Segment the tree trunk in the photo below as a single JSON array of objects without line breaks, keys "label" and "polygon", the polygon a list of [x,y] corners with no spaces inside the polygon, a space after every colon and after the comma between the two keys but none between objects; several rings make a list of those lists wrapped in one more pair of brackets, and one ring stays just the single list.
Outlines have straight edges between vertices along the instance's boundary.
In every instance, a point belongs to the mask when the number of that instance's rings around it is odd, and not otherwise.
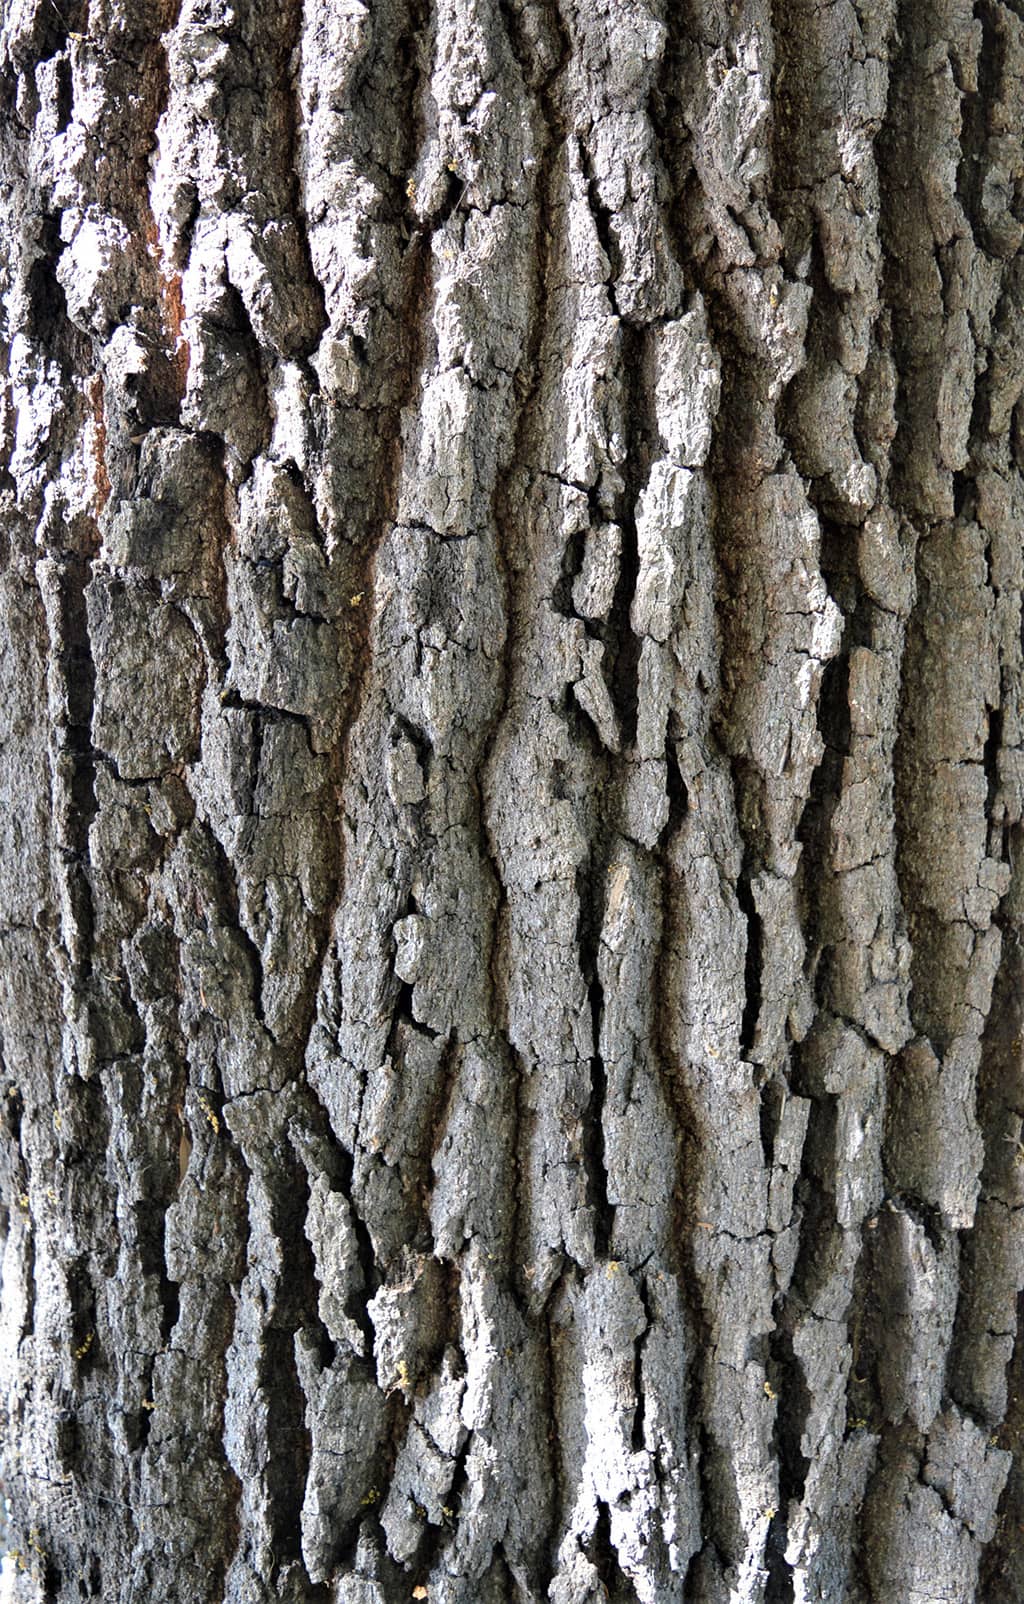
[{"label": "tree trunk", "polygon": [[0,48],[4,341],[0,742],[4,1236],[1,1387],[12,1533],[5,1595],[19,1601],[656,1604],[1012,1604],[1024,1597],[1024,1350],[1016,1338],[1024,1262],[1024,689],[1021,620],[1024,441],[1024,11],[1019,0],[587,0],[185,0],[6,0]]}]

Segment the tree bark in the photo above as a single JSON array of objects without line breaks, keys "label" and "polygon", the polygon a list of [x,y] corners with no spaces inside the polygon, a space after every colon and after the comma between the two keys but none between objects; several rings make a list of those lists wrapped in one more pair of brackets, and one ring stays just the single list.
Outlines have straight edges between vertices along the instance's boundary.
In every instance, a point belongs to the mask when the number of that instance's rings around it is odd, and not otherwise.
[{"label": "tree bark", "polygon": [[1024,11],[1019,0],[592,0],[99,0],[5,0],[0,48],[3,346],[0,716],[4,1291],[0,1341],[12,1600],[325,1603],[964,1604],[1024,1598],[1024,1354],[1016,1333],[1024,1266],[1024,707],[1021,600],[1024,577]]}]

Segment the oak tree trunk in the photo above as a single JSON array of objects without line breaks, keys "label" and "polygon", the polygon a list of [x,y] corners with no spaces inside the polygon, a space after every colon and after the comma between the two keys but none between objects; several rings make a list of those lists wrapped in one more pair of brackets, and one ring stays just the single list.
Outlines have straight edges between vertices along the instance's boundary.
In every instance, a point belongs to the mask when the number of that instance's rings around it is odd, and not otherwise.
[{"label": "oak tree trunk", "polygon": [[1024,507],[1024,5],[1002,0],[183,0],[4,0],[0,58],[3,339],[0,726],[4,1252],[0,1359],[11,1599],[174,1604],[526,1604],[844,1604],[1012,1604],[1024,1597],[1023,1354],[1017,1327],[1024,1273],[1024,687],[1021,639]]}]

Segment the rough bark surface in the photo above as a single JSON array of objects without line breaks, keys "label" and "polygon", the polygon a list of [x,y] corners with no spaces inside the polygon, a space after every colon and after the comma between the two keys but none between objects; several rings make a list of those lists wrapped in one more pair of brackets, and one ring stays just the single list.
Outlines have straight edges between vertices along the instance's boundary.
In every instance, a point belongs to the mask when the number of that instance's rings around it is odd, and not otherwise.
[{"label": "rough bark surface", "polygon": [[1024,1597],[1024,1355],[1017,1329],[1024,1272],[1024,693],[1021,620],[1024,439],[1024,6],[1012,0],[182,0],[5,0],[0,46],[3,365],[0,423],[3,1231],[2,1398],[15,1598],[198,1604],[512,1603],[1012,1604]]}]

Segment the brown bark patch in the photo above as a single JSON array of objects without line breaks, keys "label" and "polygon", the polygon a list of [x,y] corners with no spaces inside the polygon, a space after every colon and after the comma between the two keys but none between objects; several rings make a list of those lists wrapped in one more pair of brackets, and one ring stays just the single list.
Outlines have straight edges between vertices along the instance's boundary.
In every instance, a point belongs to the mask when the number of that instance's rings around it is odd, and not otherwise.
[{"label": "brown bark patch", "polygon": [[99,519],[110,497],[111,485],[106,462],[106,429],[103,380],[101,374],[96,374],[89,380],[88,395],[91,407],[92,428],[90,432],[89,450],[91,460],[95,515]]}]

